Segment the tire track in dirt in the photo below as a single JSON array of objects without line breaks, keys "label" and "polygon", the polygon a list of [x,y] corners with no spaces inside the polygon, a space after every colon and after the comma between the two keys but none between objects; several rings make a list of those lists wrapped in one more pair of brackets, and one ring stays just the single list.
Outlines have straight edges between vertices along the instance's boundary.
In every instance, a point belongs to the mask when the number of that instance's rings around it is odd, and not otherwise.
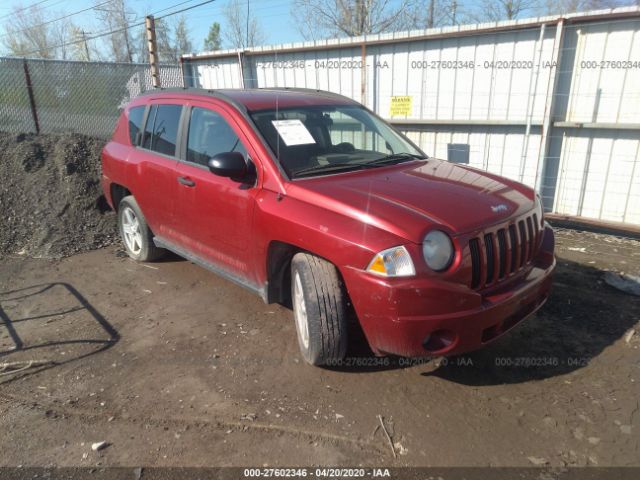
[{"label": "tire track in dirt", "polygon": [[213,422],[205,418],[192,419],[145,416],[136,416],[131,423],[128,418],[123,416],[116,416],[98,415],[85,410],[61,408],[59,405],[49,404],[24,399],[14,395],[4,393],[0,393],[0,400],[6,403],[11,408],[17,405],[21,407],[42,410],[49,417],[72,417],[85,422],[108,422],[110,417],[112,422],[122,422],[138,424],[149,424],[159,427],[166,427],[183,428],[187,427],[200,428],[205,428],[228,431],[230,429],[237,432],[257,431],[287,435],[306,440],[327,442],[335,445],[340,443],[347,444],[363,449],[368,449],[374,455],[392,457],[388,450],[368,440],[360,438],[352,438],[341,435],[293,427],[282,426],[259,422],[241,422],[228,419],[218,419]]}]

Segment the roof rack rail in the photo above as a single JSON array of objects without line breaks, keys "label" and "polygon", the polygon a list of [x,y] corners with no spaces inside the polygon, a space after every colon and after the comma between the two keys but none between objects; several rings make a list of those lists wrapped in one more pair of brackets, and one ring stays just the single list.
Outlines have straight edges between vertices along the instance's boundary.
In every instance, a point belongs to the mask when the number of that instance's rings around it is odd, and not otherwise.
[{"label": "roof rack rail", "polygon": [[242,112],[246,113],[247,111],[246,107],[229,96],[216,89],[206,89],[198,87],[191,87],[186,86],[182,87],[173,87],[156,89],[147,91],[140,94],[140,96],[152,95],[160,91],[164,93],[179,92],[183,92],[187,91],[196,95],[200,95],[206,97],[218,98],[231,104]]},{"label": "roof rack rail", "polygon": [[258,90],[276,90],[297,92],[304,93],[318,93],[322,94],[327,97],[336,97],[353,101],[351,98],[334,92],[318,89],[299,87],[263,87]]}]

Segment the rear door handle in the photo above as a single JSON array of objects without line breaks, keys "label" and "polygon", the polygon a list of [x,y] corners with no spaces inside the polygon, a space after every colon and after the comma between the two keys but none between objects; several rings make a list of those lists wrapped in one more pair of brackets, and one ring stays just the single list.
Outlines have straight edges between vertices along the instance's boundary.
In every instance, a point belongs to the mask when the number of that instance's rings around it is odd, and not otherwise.
[{"label": "rear door handle", "polygon": [[194,181],[187,177],[177,177],[178,182],[183,185],[190,187],[194,187],[196,184]]}]

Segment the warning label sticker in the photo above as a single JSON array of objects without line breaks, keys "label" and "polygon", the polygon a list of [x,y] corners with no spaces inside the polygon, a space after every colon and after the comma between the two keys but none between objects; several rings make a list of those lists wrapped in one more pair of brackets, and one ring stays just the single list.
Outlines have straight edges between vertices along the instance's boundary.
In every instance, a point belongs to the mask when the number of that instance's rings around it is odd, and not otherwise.
[{"label": "warning label sticker", "polygon": [[392,96],[390,106],[390,117],[399,116],[408,116],[412,114],[412,96]]}]

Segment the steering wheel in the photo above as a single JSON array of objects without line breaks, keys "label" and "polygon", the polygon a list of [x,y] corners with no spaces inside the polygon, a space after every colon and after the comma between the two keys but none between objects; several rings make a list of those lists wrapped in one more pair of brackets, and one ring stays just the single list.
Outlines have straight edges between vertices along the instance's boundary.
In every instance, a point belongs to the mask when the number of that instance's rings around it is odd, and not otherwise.
[{"label": "steering wheel", "polygon": [[348,142],[343,142],[334,146],[333,150],[337,153],[351,153],[355,151],[355,149],[354,145]]}]

